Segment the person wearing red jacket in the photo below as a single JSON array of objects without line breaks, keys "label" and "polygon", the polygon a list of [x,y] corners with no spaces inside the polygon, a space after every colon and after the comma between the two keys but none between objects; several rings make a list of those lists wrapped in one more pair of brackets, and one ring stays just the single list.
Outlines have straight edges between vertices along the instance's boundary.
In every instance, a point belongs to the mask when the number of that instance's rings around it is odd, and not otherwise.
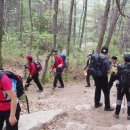
[{"label": "person wearing red jacket", "polygon": [[42,92],[43,90],[43,88],[40,82],[38,77],[39,75],[35,62],[34,63],[33,59],[31,55],[26,55],[27,63],[28,64],[24,67],[28,69],[29,73],[29,75],[26,82],[25,89],[26,90],[28,90],[28,88],[30,84],[30,83],[33,79],[34,81],[39,89],[39,90],[36,91],[38,92]]},{"label": "person wearing red jacket", "polygon": [[52,66],[52,73],[53,71],[55,75],[54,78],[53,85],[53,89],[57,87],[57,83],[58,79],[59,81],[61,86],[58,87],[59,88],[64,88],[64,83],[63,82],[62,75],[64,64],[62,59],[60,55],[59,55],[57,50],[54,50],[53,52],[54,60],[54,64]]},{"label": "person wearing red jacket", "polygon": [[12,82],[8,77],[6,74],[4,74],[1,79],[0,88],[0,130],[2,130],[4,125],[4,121],[6,121],[6,130],[18,130],[18,122],[20,115],[20,111],[21,111],[15,91],[13,89]]}]

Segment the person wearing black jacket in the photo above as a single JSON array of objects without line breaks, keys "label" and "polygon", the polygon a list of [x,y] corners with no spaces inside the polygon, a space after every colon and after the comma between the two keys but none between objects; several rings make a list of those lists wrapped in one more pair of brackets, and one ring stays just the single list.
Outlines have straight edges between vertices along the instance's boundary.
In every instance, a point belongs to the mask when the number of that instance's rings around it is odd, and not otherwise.
[{"label": "person wearing black jacket", "polygon": [[130,54],[126,54],[124,57],[124,62],[125,62],[124,64],[119,66],[118,68],[117,77],[118,81],[119,81],[116,86],[117,86],[117,95],[116,106],[115,113],[112,115],[116,118],[119,118],[119,114],[121,109],[121,106],[124,95],[126,95],[127,103],[127,115],[128,113],[127,119],[130,120]]},{"label": "person wearing black jacket", "polygon": [[102,47],[100,56],[104,63],[105,67],[106,68],[104,68],[106,72],[105,71],[104,75],[97,77],[99,76],[95,76],[94,79],[96,88],[95,86],[95,95],[94,99],[95,103],[95,108],[98,108],[102,106],[102,103],[100,102],[101,96],[101,90],[103,91],[104,95],[105,106],[104,111],[111,111],[115,110],[110,106],[110,98],[109,96],[110,94],[108,82],[108,78],[107,74],[109,73],[110,69],[110,62],[108,58],[108,48],[104,46],[105,47]]},{"label": "person wearing black jacket", "polygon": [[88,68],[89,64],[90,64],[91,56],[93,54],[89,54],[88,57],[88,59],[85,67],[84,70],[86,73],[85,77],[86,75],[86,81],[87,85],[84,87],[90,87],[90,74],[87,68]]}]

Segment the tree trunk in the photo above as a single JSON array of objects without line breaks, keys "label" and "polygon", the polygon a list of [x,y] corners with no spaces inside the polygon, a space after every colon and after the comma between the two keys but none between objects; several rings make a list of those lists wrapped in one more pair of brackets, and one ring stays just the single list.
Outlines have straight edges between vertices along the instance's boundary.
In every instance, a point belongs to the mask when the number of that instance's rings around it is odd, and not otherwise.
[{"label": "tree trunk", "polygon": [[84,33],[85,24],[87,12],[87,1],[89,0],[85,0],[85,9],[83,19],[82,29],[81,32],[79,44],[79,48],[81,49],[82,42]]},{"label": "tree trunk", "polygon": [[30,23],[31,25],[30,26],[31,30],[30,35],[31,33],[30,37],[30,41],[29,48],[30,46],[29,50],[31,54],[32,47],[33,35],[33,28],[32,15],[32,5],[31,7],[32,0],[29,0],[29,7],[30,19]]},{"label": "tree trunk", "polygon": [[22,44],[23,39],[22,41],[23,37],[22,35],[23,31],[23,0],[21,0],[20,3],[20,11],[21,9],[20,13],[21,11],[20,16],[20,34],[19,38],[21,42],[21,46]]},{"label": "tree trunk", "polygon": [[3,30],[3,24],[4,20],[3,22],[3,16],[4,4],[4,0],[0,0],[0,68],[1,70],[3,66],[2,65],[2,50],[1,52],[2,48],[2,44]]},{"label": "tree trunk", "polygon": [[69,64],[69,58],[68,60],[70,49],[70,40],[71,34],[72,22],[73,8],[74,4],[74,0],[71,0],[70,12],[69,19],[68,31],[67,42],[66,51],[68,66]]},{"label": "tree trunk", "polygon": [[47,72],[48,66],[48,62],[50,58],[51,54],[52,56],[53,51],[53,49],[46,57],[45,64],[42,75],[42,83],[44,83],[46,74]]},{"label": "tree trunk", "polygon": [[74,18],[73,22],[74,20],[73,27],[73,42],[75,46],[76,33],[76,9],[77,7],[76,0],[75,0],[74,5]]},{"label": "tree trunk", "polygon": [[[117,21],[120,15],[118,8],[117,6],[116,9],[113,15],[112,20],[111,26],[110,26],[107,39],[105,45],[105,46],[109,47],[111,39],[112,39],[112,37],[114,30],[115,30]],[[122,9],[126,3],[127,1],[127,0],[123,2],[122,4],[121,11]]]},{"label": "tree trunk", "polygon": [[54,9],[53,22],[53,27],[52,25],[53,29],[52,28],[53,32],[53,36],[54,40],[53,42],[52,49],[55,49],[56,48],[57,38],[58,29],[57,24],[58,10],[59,0],[55,0],[54,5]]},{"label": "tree trunk", "polygon": [[96,50],[97,53],[99,53],[102,46],[103,40],[105,33],[107,25],[108,17],[110,6],[111,0],[107,0],[106,4],[103,18],[102,23],[102,27],[101,31],[99,35],[99,38]]}]

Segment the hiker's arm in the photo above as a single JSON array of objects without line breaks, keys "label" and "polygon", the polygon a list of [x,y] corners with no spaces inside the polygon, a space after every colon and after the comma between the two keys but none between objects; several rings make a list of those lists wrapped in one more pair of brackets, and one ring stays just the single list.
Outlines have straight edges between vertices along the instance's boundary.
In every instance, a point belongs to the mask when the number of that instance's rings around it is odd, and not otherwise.
[{"label": "hiker's arm", "polygon": [[62,58],[60,56],[60,60],[59,58],[60,62],[61,63],[57,66],[60,68],[62,68],[64,65]]},{"label": "hiker's arm", "polygon": [[11,106],[10,111],[9,122],[11,126],[15,125],[17,121],[16,117],[15,117],[17,105],[17,98],[16,94],[13,89],[7,91],[6,92],[11,99]]}]

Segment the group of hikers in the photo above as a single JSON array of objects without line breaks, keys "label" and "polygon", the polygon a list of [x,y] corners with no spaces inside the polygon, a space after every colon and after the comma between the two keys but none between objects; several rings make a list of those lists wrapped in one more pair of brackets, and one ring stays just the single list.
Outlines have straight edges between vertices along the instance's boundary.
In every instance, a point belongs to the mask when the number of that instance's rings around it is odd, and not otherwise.
[{"label": "group of hikers", "polygon": [[[105,103],[104,111],[114,111],[114,107],[113,109],[110,105],[110,91],[112,87],[114,82],[116,82],[117,94],[116,106],[115,111],[113,115],[115,118],[119,118],[119,114],[121,109],[121,106],[124,95],[126,96],[127,102],[127,119],[130,120],[130,54],[125,54],[123,58],[124,62],[123,64],[119,64],[116,56],[112,56],[111,61],[109,61],[108,55],[108,51],[109,51],[107,47],[102,47],[100,54],[89,54],[88,57],[87,63],[84,69],[86,73],[85,72],[86,77],[86,81],[87,83],[86,87],[90,87],[90,76],[92,76],[94,80],[95,90],[94,103],[95,101],[95,108],[98,108],[102,106],[103,105],[100,101],[101,97],[101,90],[103,91],[104,97],[104,105]],[[108,76],[110,73],[110,79],[109,76]]]},{"label": "group of hikers", "polygon": [[[120,65],[119,65],[117,61],[117,57],[115,56],[112,57],[111,64],[108,57],[108,48],[106,47],[102,47],[101,52],[100,54],[89,54],[87,64],[85,68],[84,69],[86,72],[86,76],[87,86],[85,87],[90,87],[90,76],[92,76],[94,80],[95,90],[95,94],[94,98],[95,104],[95,108],[99,108],[103,105],[100,101],[101,95],[101,90],[103,91],[104,95],[105,106],[104,109],[106,111],[112,111],[115,109],[110,106],[110,90],[113,85],[114,81],[117,81],[116,83],[117,89],[117,97],[116,108],[113,116],[118,119],[121,107],[123,96],[126,95],[127,101],[127,115],[128,113],[127,119],[130,120],[130,54],[126,54],[124,57],[124,64]],[[37,92],[43,92],[43,87],[39,80],[39,75],[40,65],[34,61],[33,57],[30,55],[26,55],[27,64],[25,65],[25,69],[28,69],[29,75],[27,79],[26,83],[24,87],[22,82],[21,77],[14,73],[6,70],[1,70],[0,73],[0,130],[2,130],[4,125],[4,122],[6,122],[6,130],[18,130],[18,122],[20,115],[20,111],[21,111],[18,99],[24,92],[25,91],[27,91],[31,81],[33,80],[36,84],[38,88]],[[53,89],[54,91],[57,86],[57,81],[61,82],[58,88],[64,88],[64,83],[62,77],[62,73],[65,67],[66,67],[65,58],[67,58],[59,54],[57,50],[54,50],[52,55],[54,56],[54,63],[52,66],[52,71],[54,74]],[[111,71],[111,75],[109,81],[108,79],[108,75]]]}]

